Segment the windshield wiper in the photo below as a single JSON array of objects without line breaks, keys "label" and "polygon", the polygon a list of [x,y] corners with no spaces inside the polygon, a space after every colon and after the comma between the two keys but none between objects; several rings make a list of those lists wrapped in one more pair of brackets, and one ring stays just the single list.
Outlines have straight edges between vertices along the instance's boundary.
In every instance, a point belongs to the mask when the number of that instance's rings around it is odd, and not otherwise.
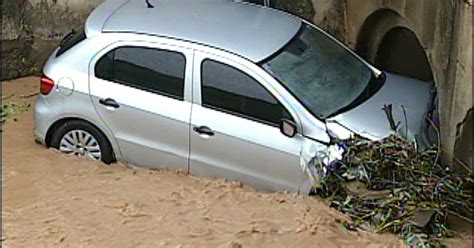
[{"label": "windshield wiper", "polygon": [[64,37],[60,42],[60,46],[62,46],[70,40],[76,33],[76,32],[73,28],[68,34],[64,36]]}]

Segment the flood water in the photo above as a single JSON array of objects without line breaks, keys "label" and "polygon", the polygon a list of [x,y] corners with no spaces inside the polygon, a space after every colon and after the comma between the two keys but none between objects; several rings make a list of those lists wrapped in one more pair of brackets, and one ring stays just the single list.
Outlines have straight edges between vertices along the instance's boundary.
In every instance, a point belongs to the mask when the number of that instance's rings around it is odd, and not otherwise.
[{"label": "flood water", "polygon": [[[348,231],[340,224],[348,218],[315,198],[282,193],[267,194],[258,192],[239,183],[199,178],[176,172],[154,171],[126,166],[122,164],[107,165],[61,154],[33,142],[33,114],[31,109],[18,116],[17,122],[9,121],[3,128],[2,161],[3,177],[2,190],[2,242],[4,247],[401,247],[403,242],[388,234],[381,235],[362,231],[354,232]],[[32,77],[2,83],[4,97],[16,92],[23,96],[38,92],[39,79]],[[471,247],[471,240],[456,239],[449,242],[454,247]],[[33,104],[34,98],[16,99]]]}]

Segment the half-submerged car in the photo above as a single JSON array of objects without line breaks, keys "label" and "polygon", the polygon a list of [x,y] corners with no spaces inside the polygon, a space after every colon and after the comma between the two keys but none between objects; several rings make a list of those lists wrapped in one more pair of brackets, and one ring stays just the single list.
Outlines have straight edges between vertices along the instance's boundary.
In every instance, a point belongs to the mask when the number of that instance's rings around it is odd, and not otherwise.
[{"label": "half-submerged car", "polygon": [[310,23],[284,12],[251,4],[222,0],[187,1],[183,0],[153,0],[148,7],[144,0],[116,0],[103,3],[88,18],[84,31],[68,35],[50,57],[44,69],[44,75],[41,79],[41,93],[35,104],[36,141],[69,154],[80,155],[107,163],[118,160],[154,169],[184,170],[194,175],[241,181],[263,190],[308,193],[316,177],[312,177],[315,161],[325,161],[322,157],[334,150],[332,141],[357,135],[370,139],[379,139],[387,136],[393,131],[383,108],[387,105],[393,106],[392,114],[400,130],[419,143],[425,142],[423,136],[427,127],[425,118],[430,108],[430,84],[379,71],[325,32]]}]

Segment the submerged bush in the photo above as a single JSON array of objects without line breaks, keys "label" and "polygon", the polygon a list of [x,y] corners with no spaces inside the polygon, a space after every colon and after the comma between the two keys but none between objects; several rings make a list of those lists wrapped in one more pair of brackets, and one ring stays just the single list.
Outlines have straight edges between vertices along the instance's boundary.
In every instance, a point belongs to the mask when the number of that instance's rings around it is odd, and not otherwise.
[{"label": "submerged bush", "polygon": [[[448,215],[455,215],[468,221],[472,222],[473,201],[472,197],[474,182],[471,172],[463,174],[450,171],[448,167],[442,165],[439,160],[439,151],[434,148],[419,152],[408,142],[396,136],[392,136],[381,141],[375,142],[370,142],[358,139],[339,143],[345,150],[342,160],[332,163],[328,169],[328,173],[321,183],[314,189],[316,194],[330,200],[332,206],[352,217],[353,223],[345,223],[346,228],[350,229],[363,228],[383,232],[387,231],[399,234],[408,244],[420,247],[442,246],[442,238],[451,237],[454,233],[449,227],[446,222]],[[365,187],[365,192],[355,192],[350,186],[357,183]]]}]

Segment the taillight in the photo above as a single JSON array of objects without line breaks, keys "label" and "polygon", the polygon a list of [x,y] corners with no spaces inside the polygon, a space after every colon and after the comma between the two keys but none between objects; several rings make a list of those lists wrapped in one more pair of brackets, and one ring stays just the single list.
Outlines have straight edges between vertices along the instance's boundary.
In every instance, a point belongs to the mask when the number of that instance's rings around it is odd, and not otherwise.
[{"label": "taillight", "polygon": [[47,95],[51,92],[54,87],[55,84],[53,80],[49,78],[44,75],[43,75],[40,80],[41,80],[40,89],[41,94],[46,95]]}]

